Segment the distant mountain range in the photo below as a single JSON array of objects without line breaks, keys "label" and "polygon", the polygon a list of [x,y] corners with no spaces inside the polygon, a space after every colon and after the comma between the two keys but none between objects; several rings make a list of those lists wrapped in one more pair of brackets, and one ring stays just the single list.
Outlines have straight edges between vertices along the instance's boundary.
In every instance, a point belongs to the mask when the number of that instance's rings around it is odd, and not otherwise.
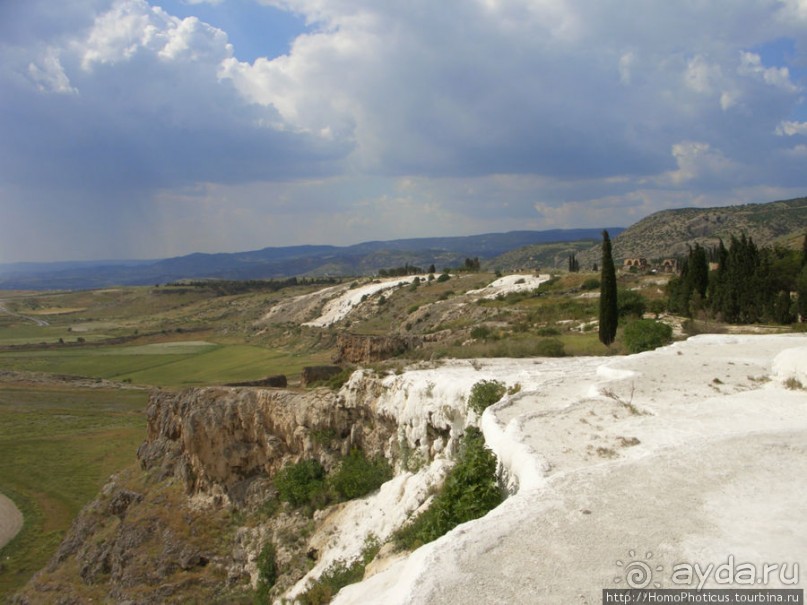
[{"label": "distant mountain range", "polygon": [[[466,258],[478,257],[482,261],[489,261],[514,250],[534,245],[599,239],[601,229],[572,229],[568,230],[520,231],[469,236],[403,239],[388,241],[372,241],[344,247],[311,245],[307,246],[271,247],[249,252],[209,254],[196,253],[180,257],[149,261],[110,261],[43,263],[20,263],[0,265],[0,290],[69,290],[131,285],[148,285],[190,279],[222,279],[237,280],[283,278],[294,276],[318,277],[372,274],[383,268],[399,267],[408,264],[426,268],[432,264],[440,269],[462,264]],[[620,233],[623,228],[609,228],[612,234]],[[529,267],[536,268],[536,259],[531,259]]]},{"label": "distant mountain range", "polygon": [[[381,269],[398,267],[408,264],[425,268],[433,263],[438,270],[463,264],[465,258],[478,257],[486,268],[506,270],[548,268],[565,268],[569,254],[575,253],[581,268],[588,269],[600,260],[601,228],[537,231],[518,231],[459,237],[420,238],[365,242],[350,246],[314,245],[266,248],[247,252],[210,254],[196,253],[185,256],[149,261],[135,260],[0,264],[0,290],[68,290],[133,285],[150,285],[186,280],[217,279],[239,280],[302,277],[369,275]],[[620,264],[623,258],[643,257],[650,260],[683,255],[696,243],[708,246],[742,233],[752,237],[759,246],[773,245],[800,246],[807,231],[807,196],[783,201],[710,208],[687,208],[661,211],[643,219],[626,229],[615,227],[607,228],[613,240],[614,257]]]}]

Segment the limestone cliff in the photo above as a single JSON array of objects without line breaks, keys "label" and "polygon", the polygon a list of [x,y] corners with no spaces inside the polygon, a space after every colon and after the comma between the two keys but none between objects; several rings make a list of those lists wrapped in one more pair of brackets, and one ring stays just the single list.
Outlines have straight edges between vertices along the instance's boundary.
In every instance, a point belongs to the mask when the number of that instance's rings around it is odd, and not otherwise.
[{"label": "limestone cliff", "polygon": [[[393,464],[416,450],[422,461],[446,448],[450,426],[435,416],[437,428],[421,421],[416,428],[382,400],[393,376],[385,378],[359,371],[339,394],[324,388],[307,391],[226,387],[193,388],[182,392],[158,391],[151,396],[147,411],[147,438],[137,451],[138,464],[110,479],[100,495],[82,511],[52,560],[12,601],[20,604],[106,602],[150,603],[208,601],[212,603],[252,602],[258,554],[269,540],[277,545],[277,561],[284,571],[278,579],[278,591],[292,587],[322,558],[321,545],[328,541],[315,533],[340,514],[340,504],[316,513],[314,520],[278,502],[271,478],[287,463],[316,457],[328,471],[354,446],[362,449],[368,457],[383,456]],[[429,496],[425,488],[412,493],[410,510],[402,512],[401,522]]]},{"label": "limestone cliff", "polygon": [[342,333],[337,336],[336,346],[337,352],[334,358],[334,363],[371,363],[387,359],[396,356],[420,345],[422,339],[415,337],[394,335],[382,336]]},{"label": "limestone cliff", "polygon": [[181,393],[159,392],[152,396],[147,410],[148,420],[147,438],[138,451],[138,458],[143,469],[163,478],[173,476],[182,480],[188,494],[213,496],[219,504],[230,501],[241,505],[250,494],[263,495],[262,484],[286,463],[305,458],[317,457],[327,470],[352,447],[359,447],[371,456],[381,455],[390,456],[389,444],[396,427],[392,421],[380,418],[366,405],[348,403],[326,388],[299,393],[286,390],[212,387],[187,390]]}]

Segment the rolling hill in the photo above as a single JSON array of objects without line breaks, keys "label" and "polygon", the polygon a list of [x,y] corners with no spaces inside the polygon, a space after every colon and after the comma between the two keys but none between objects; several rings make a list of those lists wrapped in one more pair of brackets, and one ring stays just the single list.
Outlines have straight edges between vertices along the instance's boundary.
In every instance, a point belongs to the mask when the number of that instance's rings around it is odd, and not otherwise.
[{"label": "rolling hill", "polygon": [[[727,243],[732,234],[738,236],[743,233],[752,238],[758,246],[781,245],[792,247],[800,246],[807,231],[807,197],[767,203],[708,208],[687,208],[661,211],[642,219],[615,237],[612,236],[614,258],[618,260],[628,258],[643,257],[649,260],[686,255],[688,247],[698,243],[705,246],[716,245],[721,238]],[[598,245],[577,255],[582,267],[589,267],[600,260],[600,250]]]},{"label": "rolling hill", "polygon": [[[599,237],[599,229],[570,229],[572,230],[520,231],[459,237],[416,238],[387,241],[371,241],[344,247],[322,245],[316,246],[271,247],[249,252],[211,254],[196,253],[184,256],[148,262],[122,261],[103,263],[53,263],[52,267],[40,264],[28,266],[21,264],[0,266],[0,290],[67,290],[97,288],[110,286],[143,285],[172,282],[185,279],[217,279],[240,280],[282,278],[297,276],[312,277],[362,275],[372,274],[382,268],[398,267],[407,264],[424,267],[434,264],[440,270],[445,267],[461,265],[466,257],[477,257],[485,261],[516,249],[531,245],[594,239]],[[621,232],[622,228],[614,228],[613,233]]]}]

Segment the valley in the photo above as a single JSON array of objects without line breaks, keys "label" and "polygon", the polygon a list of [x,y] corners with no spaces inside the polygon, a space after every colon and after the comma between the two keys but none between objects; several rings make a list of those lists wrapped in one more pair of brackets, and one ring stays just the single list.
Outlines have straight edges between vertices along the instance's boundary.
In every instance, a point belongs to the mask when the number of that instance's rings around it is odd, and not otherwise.
[{"label": "valley", "polygon": [[[0,552],[0,595],[16,604],[36,603],[57,591],[65,604],[92,601],[249,603],[291,597],[305,603],[366,602],[382,594],[384,602],[465,602],[468,572],[481,579],[476,589],[486,603],[541,589],[549,602],[567,602],[583,570],[573,566],[565,576],[539,562],[519,535],[518,526],[555,535],[543,518],[574,535],[580,530],[574,511],[611,518],[632,471],[646,477],[657,463],[683,491],[707,489],[708,472],[691,484],[677,465],[709,451],[720,477],[741,472],[728,452],[742,438],[762,461],[776,458],[769,441],[780,434],[792,451],[800,449],[806,415],[804,338],[799,325],[727,325],[702,311],[690,317],[668,313],[670,274],[622,269],[618,277],[620,326],[615,343],[605,347],[597,336],[600,273],[557,270],[488,271],[467,266],[435,273],[269,281],[185,280],[164,284],[70,291],[5,291],[0,326],[0,440],[5,456],[0,468],[0,490],[17,504],[24,520],[22,529]],[[502,504],[450,523],[443,538],[404,537],[403,529],[438,500],[476,426],[493,455]],[[613,524],[606,522],[587,560],[601,578],[575,595],[592,604],[610,580],[604,566],[633,544],[612,541]],[[669,325],[673,338],[637,350],[625,328],[641,320]],[[280,475],[312,460],[316,466],[304,498],[287,496]],[[695,556],[683,537],[658,520],[666,557]],[[472,559],[497,548],[511,578],[500,582]],[[558,536],[538,548],[550,559],[583,556]],[[753,484],[789,503],[781,478],[754,473]],[[348,459],[371,475],[353,478],[370,491],[343,492]],[[691,512],[692,533],[713,522],[708,507]],[[664,485],[645,479],[652,503],[665,497]],[[703,548],[719,549],[729,534],[709,533]],[[481,386],[496,392],[481,408],[471,403]],[[790,561],[799,554],[774,540],[769,547]],[[610,480],[614,490],[599,497],[587,488]],[[757,531],[771,531],[783,520],[774,514]],[[619,526],[639,537],[640,528],[621,516]],[[744,489],[739,475],[720,489]],[[727,528],[746,513],[741,506],[729,518]],[[653,516],[639,501],[631,514]],[[783,465],[801,464],[786,453]],[[468,557],[451,555],[461,544]]]}]

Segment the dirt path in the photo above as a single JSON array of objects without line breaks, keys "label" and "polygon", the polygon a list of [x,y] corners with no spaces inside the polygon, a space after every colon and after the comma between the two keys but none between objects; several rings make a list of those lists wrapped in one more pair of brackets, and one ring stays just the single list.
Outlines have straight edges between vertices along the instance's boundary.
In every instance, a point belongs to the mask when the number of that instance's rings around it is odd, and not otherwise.
[{"label": "dirt path", "polygon": [[0,300],[0,313],[3,313],[17,317],[30,321],[41,327],[45,327],[51,325],[45,320],[16,313],[10,310],[5,306],[4,301]]},{"label": "dirt path", "polygon": [[0,493],[0,550],[13,539],[22,527],[23,522],[23,518],[22,514],[13,502],[8,498]]}]

